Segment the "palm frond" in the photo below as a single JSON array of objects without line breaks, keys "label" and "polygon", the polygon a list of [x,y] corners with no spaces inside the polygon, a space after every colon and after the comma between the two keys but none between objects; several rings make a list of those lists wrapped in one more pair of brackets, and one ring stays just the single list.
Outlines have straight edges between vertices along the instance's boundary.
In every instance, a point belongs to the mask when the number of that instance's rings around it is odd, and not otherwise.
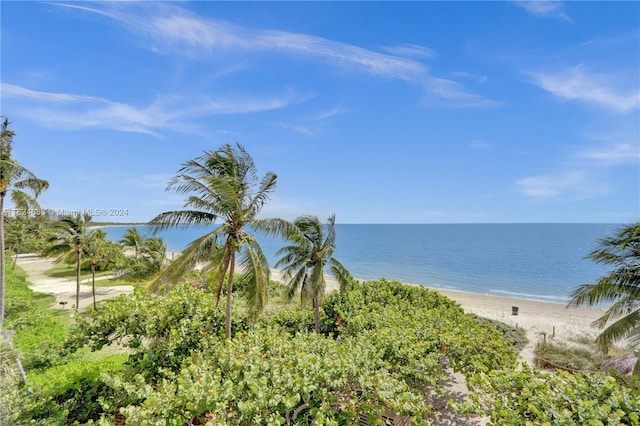
[{"label": "palm frond", "polygon": [[619,319],[610,325],[597,337],[596,341],[601,347],[608,348],[615,342],[628,336],[633,332],[637,332],[640,327],[640,310],[636,310]]},{"label": "palm frond", "polygon": [[330,270],[332,275],[336,278],[340,286],[340,291],[346,290],[349,286],[354,280],[354,279],[350,273],[337,259],[331,258],[330,260],[331,266]]},{"label": "palm frond", "polygon": [[246,296],[249,315],[250,319],[255,319],[267,304],[269,279],[270,273],[267,260],[261,248],[255,239],[248,239],[246,247],[241,258],[240,265],[241,272],[244,273],[247,281],[246,292]]},{"label": "palm frond", "polygon": [[148,224],[152,226],[155,232],[159,230],[165,230],[169,228],[181,226],[199,226],[210,225],[214,223],[216,219],[216,214],[194,210],[180,210],[178,211],[172,211],[161,213],[149,221]]},{"label": "palm frond", "polygon": [[149,285],[151,290],[157,291],[162,287],[169,288],[175,284],[190,271],[192,271],[198,262],[210,262],[217,258],[215,254],[220,248],[219,239],[221,236],[216,229],[198,238],[189,244],[189,245],[177,258],[161,271],[157,278],[151,281]]}]

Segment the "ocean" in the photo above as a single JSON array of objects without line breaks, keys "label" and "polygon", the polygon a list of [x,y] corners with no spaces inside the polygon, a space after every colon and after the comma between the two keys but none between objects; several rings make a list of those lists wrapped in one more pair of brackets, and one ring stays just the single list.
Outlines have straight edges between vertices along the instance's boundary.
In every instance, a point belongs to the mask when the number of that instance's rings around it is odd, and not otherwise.
[{"label": "ocean", "polygon": [[[593,282],[608,271],[607,267],[583,258],[596,247],[600,238],[613,235],[620,225],[612,224],[352,224],[336,224],[336,257],[356,277],[362,279],[384,278],[431,287],[560,303],[566,303],[571,292],[579,285]],[[207,228],[177,228],[159,232],[170,251],[181,251],[192,241],[206,232]],[[275,253],[284,243],[279,240],[259,235],[259,241],[272,266],[277,260]],[[118,241],[130,226],[104,227],[109,239]],[[139,232],[152,236],[152,227],[137,226]]]}]

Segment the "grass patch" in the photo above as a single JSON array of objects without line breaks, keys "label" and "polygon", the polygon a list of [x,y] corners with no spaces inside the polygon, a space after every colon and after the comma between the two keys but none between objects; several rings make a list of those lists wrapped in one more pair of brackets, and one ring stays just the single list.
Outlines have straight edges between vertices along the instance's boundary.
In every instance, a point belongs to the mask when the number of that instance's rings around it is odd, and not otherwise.
[{"label": "grass patch", "polygon": [[[45,275],[55,278],[76,278],[76,269],[75,265],[61,264],[57,264],[56,266],[46,271],[45,270]],[[95,273],[96,278],[100,277],[111,276],[113,273],[113,271],[100,271]],[[90,279],[92,275],[90,271],[85,270],[81,270],[81,280]]]},{"label": "grass patch", "polygon": [[542,343],[536,346],[534,360],[535,364],[540,368],[557,370],[558,369],[574,372],[595,372],[599,371],[602,361],[602,356],[590,349],[581,347],[573,347],[563,343]]}]

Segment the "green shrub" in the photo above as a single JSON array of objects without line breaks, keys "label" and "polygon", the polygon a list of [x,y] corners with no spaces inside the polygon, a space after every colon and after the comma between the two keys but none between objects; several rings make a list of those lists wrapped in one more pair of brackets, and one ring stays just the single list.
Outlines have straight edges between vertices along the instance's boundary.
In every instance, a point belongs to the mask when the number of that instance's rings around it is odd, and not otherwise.
[{"label": "green shrub", "polygon": [[[130,362],[138,371],[150,376],[162,376],[164,370],[178,371],[183,360],[193,353],[207,347],[209,339],[222,339],[225,334],[225,321],[224,312],[216,306],[213,293],[196,289],[186,283],[175,287],[163,296],[153,294],[142,288],[136,288],[131,296],[121,296],[107,304],[98,312],[92,311],[77,319],[77,324],[66,343],[68,350],[74,350],[85,345],[94,350],[99,350],[104,346],[115,342],[129,349],[131,353]],[[231,332],[235,333],[248,327],[245,317],[236,312],[233,317]]]},{"label": "green shrub", "polygon": [[[596,374],[572,374],[565,371],[547,373],[523,364],[520,370],[495,371],[476,375],[470,379],[468,384],[471,391],[472,406],[491,418],[491,424],[500,425],[640,425],[640,390],[616,381],[613,377]],[[640,382],[636,377],[637,386]]]},{"label": "green shrub", "polygon": [[25,387],[11,396],[13,411],[10,417],[10,421],[20,424],[32,423],[46,425],[67,425],[75,422],[84,423],[90,420],[97,420],[105,411],[100,403],[104,400],[110,401],[110,406],[115,412],[114,402],[118,400],[118,394],[102,380],[101,374],[112,374],[123,371],[123,363],[127,360],[127,355],[112,355],[99,360],[89,360],[85,359],[73,360],[66,364],[51,368],[45,371],[30,373]]},{"label": "green shrub", "polygon": [[421,393],[408,388],[404,382],[392,374],[387,363],[380,358],[376,346],[365,339],[346,339],[337,341],[312,333],[300,333],[292,337],[278,328],[261,327],[238,335],[233,339],[190,358],[181,371],[152,386],[141,377],[129,383],[115,380],[113,384],[131,393],[132,398],[144,396],[144,402],[121,409],[128,424],[182,425],[187,424],[226,424],[245,425],[290,424],[301,425],[313,421],[317,424],[355,424],[357,413],[379,417],[384,406],[413,418],[415,424],[427,424],[421,417],[429,411],[422,401]]},{"label": "green shrub", "polygon": [[485,325],[489,325],[500,331],[506,339],[510,340],[517,351],[521,351],[529,342],[524,329],[511,326],[502,322],[478,316],[474,314],[468,314],[472,317],[479,323]]}]

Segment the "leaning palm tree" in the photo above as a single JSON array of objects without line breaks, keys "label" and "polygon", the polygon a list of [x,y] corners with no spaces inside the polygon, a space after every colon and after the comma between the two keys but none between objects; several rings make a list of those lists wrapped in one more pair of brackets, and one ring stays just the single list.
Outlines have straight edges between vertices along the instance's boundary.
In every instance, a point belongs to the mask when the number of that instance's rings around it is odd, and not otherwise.
[{"label": "leaning palm tree", "polygon": [[345,288],[352,279],[349,272],[333,255],[336,237],[335,228],[335,215],[330,216],[325,228],[316,216],[307,215],[296,218],[293,223],[278,219],[266,219],[255,222],[254,227],[271,235],[278,235],[288,240],[291,244],[280,249],[275,255],[283,255],[274,266],[282,267],[288,282],[290,299],[299,292],[301,299],[301,303],[311,302],[314,312],[315,332],[320,333],[319,316],[319,309],[326,291],[325,268],[329,264],[332,273],[339,282],[341,290]]},{"label": "leaning palm tree", "polygon": [[128,265],[126,269],[125,276],[134,279],[148,279],[155,276],[160,273],[165,263],[166,255],[166,246],[161,238],[156,237],[143,240],[140,248],[139,255],[129,259]]},{"label": "leaning palm tree", "polygon": [[219,218],[222,223],[191,243],[161,276],[157,283],[164,281],[175,282],[193,268],[197,262],[201,262],[215,284],[216,303],[219,303],[226,276],[226,314],[225,329],[227,338],[231,337],[232,300],[233,280],[236,263],[247,278],[247,301],[250,317],[256,317],[266,305],[269,270],[266,258],[256,238],[247,231],[246,227],[252,223],[269,197],[276,184],[277,176],[272,172],[267,172],[259,182],[256,168],[252,158],[241,145],[232,146],[227,144],[215,151],[206,151],[200,156],[183,164],[177,175],[170,180],[167,188],[186,196],[183,210],[165,212],[152,219],[150,223],[160,230],[180,226],[214,226]]},{"label": "leaning palm tree", "polygon": [[49,186],[48,181],[37,178],[34,174],[19,163],[12,155],[12,147],[14,132],[8,128],[10,124],[7,117],[1,117],[0,133],[0,331],[3,327],[5,308],[5,266],[4,209],[5,196],[9,194],[16,207],[40,209],[36,199]]},{"label": "leaning palm tree", "polygon": [[[582,285],[571,294],[570,305],[596,305],[606,301],[613,302],[610,308],[593,324],[601,328],[606,327],[595,341],[606,350],[616,341],[627,338],[632,347],[640,348],[640,222],[622,227],[615,236],[604,238],[599,241],[599,247],[586,257],[596,262],[613,266],[614,270],[598,279],[597,283]],[[634,374],[640,375],[640,357],[634,368]]]},{"label": "leaning palm tree", "polygon": [[145,241],[145,235],[140,234],[137,228],[133,227],[134,228],[129,228],[123,236],[118,242],[126,248],[133,248],[136,259],[138,256],[144,241]]},{"label": "leaning palm tree", "polygon": [[54,234],[48,241],[49,245],[43,250],[43,255],[48,256],[57,256],[58,262],[64,262],[71,263],[75,262],[76,266],[76,302],[75,307],[76,313],[79,309],[80,277],[82,258],[85,247],[95,231],[88,232],[88,227],[91,221],[91,215],[78,213],[74,216],[64,216],[56,223]]}]

